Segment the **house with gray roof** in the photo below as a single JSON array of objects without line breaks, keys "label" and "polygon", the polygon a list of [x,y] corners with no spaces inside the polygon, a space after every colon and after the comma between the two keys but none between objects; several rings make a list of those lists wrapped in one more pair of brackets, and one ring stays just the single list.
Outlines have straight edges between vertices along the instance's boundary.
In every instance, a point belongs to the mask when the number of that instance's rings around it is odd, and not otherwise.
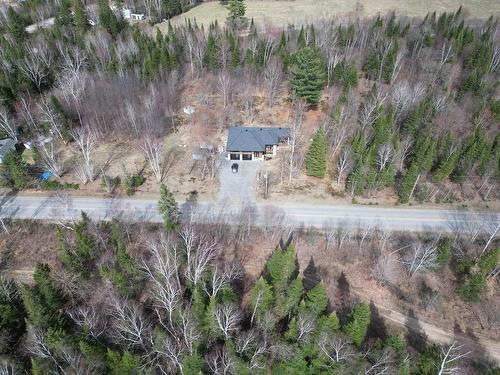
[{"label": "house with gray roof", "polygon": [[276,155],[279,145],[287,142],[289,138],[290,128],[284,128],[237,127],[232,127],[228,129],[228,136],[226,148],[227,156],[227,160],[263,160],[267,157]]}]

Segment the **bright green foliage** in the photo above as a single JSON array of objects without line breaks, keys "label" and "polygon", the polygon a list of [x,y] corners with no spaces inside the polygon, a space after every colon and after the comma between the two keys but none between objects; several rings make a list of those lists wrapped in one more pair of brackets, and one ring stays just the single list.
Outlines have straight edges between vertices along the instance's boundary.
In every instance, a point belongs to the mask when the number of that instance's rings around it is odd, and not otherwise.
[{"label": "bright green foliage", "polygon": [[314,288],[307,292],[305,298],[306,308],[315,313],[313,314],[320,315],[325,311],[328,304],[328,297],[326,293],[325,287],[322,281],[317,284]]},{"label": "bright green foliage", "polygon": [[109,6],[108,1],[106,0],[98,0],[98,17],[100,26],[104,28],[113,36],[117,36],[120,31],[121,26],[119,21]]},{"label": "bright green foliage", "polygon": [[215,70],[219,68],[220,62],[220,52],[218,44],[215,36],[211,32],[207,38],[207,44],[203,61],[205,66],[210,70]]},{"label": "bright green foliage", "polygon": [[228,3],[227,7],[229,12],[229,19],[235,20],[244,17],[246,12],[246,8],[245,1],[243,0],[229,0]]},{"label": "bright green foliage", "polygon": [[258,317],[264,314],[269,310],[273,303],[273,295],[271,287],[266,281],[263,277],[260,277],[255,284],[250,293],[251,297],[252,314]]},{"label": "bright green foliage", "polygon": [[200,286],[196,286],[193,290],[192,292],[191,301],[192,306],[191,310],[193,314],[193,316],[199,320],[200,321],[202,321],[204,317],[206,306],[205,295]]},{"label": "bright green foliage", "polygon": [[351,341],[358,347],[360,347],[364,340],[366,336],[369,324],[370,324],[370,308],[367,304],[359,303],[354,306],[350,314],[348,322],[343,328],[344,332]]},{"label": "bright green foliage", "polygon": [[440,269],[447,265],[451,259],[452,254],[452,250],[451,246],[452,244],[451,238],[447,237],[443,238],[439,242],[437,249],[436,266],[437,264],[438,269]]},{"label": "bright green foliage", "polygon": [[73,0],[73,10],[74,14],[73,21],[77,32],[80,37],[83,37],[86,32],[90,26],[88,23],[88,17],[86,13],[85,6],[81,0]]},{"label": "bright green foliage", "polygon": [[389,347],[393,348],[396,353],[400,355],[406,352],[407,344],[407,343],[403,335],[392,335],[387,338],[386,343]]},{"label": "bright green foliage", "polygon": [[[500,252],[500,248],[496,248],[483,254],[479,259],[477,263],[478,270],[467,274],[463,283],[463,284],[458,287],[458,292],[462,295],[464,299],[471,301],[479,301],[486,285],[486,279],[495,268],[497,266]],[[472,268],[470,266],[467,272],[470,272]]]},{"label": "bright green foliage", "polygon": [[324,315],[320,317],[318,327],[319,325],[319,332],[323,332],[327,330],[334,331],[338,330],[340,326],[340,323],[338,318],[336,312],[333,312],[328,315]]},{"label": "bright green foliage", "polygon": [[186,375],[199,375],[203,373],[202,371],[204,366],[204,360],[199,354],[195,353],[193,354],[184,356],[182,360],[183,374]]},{"label": "bright green foliage", "polygon": [[323,58],[317,49],[310,47],[306,47],[301,49],[293,55],[293,64],[290,68],[290,84],[295,94],[299,97],[303,98],[311,105],[316,105],[321,97],[322,90],[326,81],[325,67]]},{"label": "bright green foliage", "polygon": [[479,127],[475,129],[474,134],[469,137],[463,144],[459,159],[453,174],[453,180],[457,182],[462,182],[478,165],[486,163],[488,159],[492,158],[491,148],[484,130]]},{"label": "bright green foliage", "polygon": [[166,185],[162,184],[160,188],[160,199],[158,205],[160,214],[163,219],[165,228],[168,230],[173,230],[178,226],[179,222],[179,212],[178,208],[177,203],[173,194]]},{"label": "bright green foliage", "polygon": [[279,316],[285,316],[293,312],[294,312],[302,298],[303,293],[303,289],[302,280],[297,277],[292,281],[286,290],[285,298],[281,293],[276,296],[276,303]]},{"label": "bright green foliage", "polygon": [[21,291],[22,298],[29,321],[35,325],[44,328],[52,327],[56,328],[64,326],[64,319],[61,315],[61,309],[63,305],[63,299],[60,293],[56,288],[50,274],[50,269],[48,265],[38,263],[34,273],[35,286],[32,288],[28,286],[24,285]]},{"label": "bright green foliage", "polygon": [[320,178],[324,178],[326,171],[326,162],[327,146],[325,133],[323,127],[320,127],[316,132],[307,154],[306,166],[308,175]]},{"label": "bright green foliage", "polygon": [[22,160],[22,155],[13,149],[12,151],[7,152],[3,158],[3,165],[5,169],[3,179],[6,185],[12,187],[16,189],[24,189],[28,187],[29,183],[29,177],[27,169]]},{"label": "bright green foliage", "polygon": [[73,273],[83,275],[81,276],[86,276],[92,271],[92,263],[96,255],[94,239],[93,238],[89,231],[89,225],[90,221],[87,215],[83,211],[81,219],[74,227],[74,234],[75,238],[73,246],[66,244],[64,240],[60,239],[60,249],[61,259],[67,269]]},{"label": "bright green foliage", "polygon": [[140,369],[140,359],[135,355],[128,351],[122,353],[108,349],[106,356],[106,360],[107,374],[114,375],[138,375],[142,373]]},{"label": "bright green foliage", "polygon": [[279,362],[273,367],[272,374],[275,375],[300,375],[309,374],[310,372],[307,367],[307,363],[303,357],[299,356],[295,356],[289,361],[283,362]]},{"label": "bright green foliage", "polygon": [[401,203],[408,203],[410,199],[419,176],[426,174],[431,168],[433,164],[436,152],[436,141],[429,135],[425,136],[421,135],[418,139],[414,149],[414,153],[411,159],[411,163],[409,168],[405,175],[402,177],[398,192]]},{"label": "bright green foliage", "polygon": [[419,356],[418,362],[416,366],[415,373],[421,375],[435,375],[437,366],[440,360],[440,350],[437,345],[433,345],[426,348],[423,353]]},{"label": "bright green foliage", "polygon": [[125,297],[131,297],[136,295],[140,290],[142,283],[141,271],[138,266],[138,262],[130,255],[128,253],[126,249],[126,242],[123,235],[122,227],[118,221],[114,220],[111,227],[111,241],[116,250],[114,263],[109,272],[109,276],[111,281],[116,288],[119,294]]},{"label": "bright green foliage", "polygon": [[266,269],[269,276],[269,280],[275,294],[284,290],[285,290],[292,276],[297,269],[297,260],[294,246],[290,244],[285,251],[281,251],[279,248],[275,250],[271,257],[266,264]]},{"label": "bright green foliage", "polygon": [[7,17],[8,21],[7,23],[7,27],[9,34],[18,42],[22,42],[27,36],[27,32],[24,30],[27,25],[24,19],[10,6],[9,6],[7,10]]}]

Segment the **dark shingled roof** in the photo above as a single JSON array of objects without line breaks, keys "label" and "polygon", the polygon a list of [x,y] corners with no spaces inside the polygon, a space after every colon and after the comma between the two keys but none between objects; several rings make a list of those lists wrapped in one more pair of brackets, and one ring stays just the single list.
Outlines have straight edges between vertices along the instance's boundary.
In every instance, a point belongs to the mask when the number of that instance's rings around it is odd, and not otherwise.
[{"label": "dark shingled roof", "polygon": [[244,151],[261,152],[265,151],[265,147],[269,145],[278,145],[280,140],[289,136],[289,128],[269,128],[247,127],[232,127],[228,129],[228,137],[226,151]]}]

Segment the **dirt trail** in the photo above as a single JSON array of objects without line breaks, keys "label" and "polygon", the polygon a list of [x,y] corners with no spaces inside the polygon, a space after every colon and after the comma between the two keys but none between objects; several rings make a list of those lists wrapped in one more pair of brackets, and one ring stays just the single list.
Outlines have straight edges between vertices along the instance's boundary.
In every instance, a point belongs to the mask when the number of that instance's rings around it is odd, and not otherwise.
[{"label": "dirt trail", "polygon": [[474,338],[462,332],[457,332],[441,327],[435,323],[427,320],[422,320],[416,316],[416,314],[410,311],[406,314],[373,300],[372,297],[365,292],[360,288],[351,286],[351,291],[361,299],[374,304],[377,309],[380,316],[385,320],[395,325],[404,327],[408,330],[425,340],[443,345],[449,344],[453,341],[457,341],[459,344],[464,345],[464,350],[471,351],[470,356],[483,360],[485,358],[500,365],[500,340],[495,340],[473,331]]}]

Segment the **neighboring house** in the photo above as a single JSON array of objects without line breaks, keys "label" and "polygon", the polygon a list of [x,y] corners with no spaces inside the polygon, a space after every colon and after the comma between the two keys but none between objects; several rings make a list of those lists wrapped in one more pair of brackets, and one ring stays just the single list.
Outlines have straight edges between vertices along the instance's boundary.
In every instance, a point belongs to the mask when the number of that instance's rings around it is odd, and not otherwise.
[{"label": "neighboring house", "polygon": [[145,15],[141,13],[133,13],[130,9],[124,8],[122,10],[122,14],[124,19],[141,20],[145,20]]},{"label": "neighboring house", "polygon": [[267,156],[275,156],[277,152],[279,145],[288,141],[290,131],[289,128],[270,128],[248,127],[233,127],[228,129],[228,137],[226,149],[228,160],[263,160]]},{"label": "neighboring house", "polygon": [[3,161],[4,156],[10,151],[15,150],[17,149],[15,147],[16,143],[13,139],[10,138],[6,138],[8,139],[4,139],[0,140],[0,165]]}]

